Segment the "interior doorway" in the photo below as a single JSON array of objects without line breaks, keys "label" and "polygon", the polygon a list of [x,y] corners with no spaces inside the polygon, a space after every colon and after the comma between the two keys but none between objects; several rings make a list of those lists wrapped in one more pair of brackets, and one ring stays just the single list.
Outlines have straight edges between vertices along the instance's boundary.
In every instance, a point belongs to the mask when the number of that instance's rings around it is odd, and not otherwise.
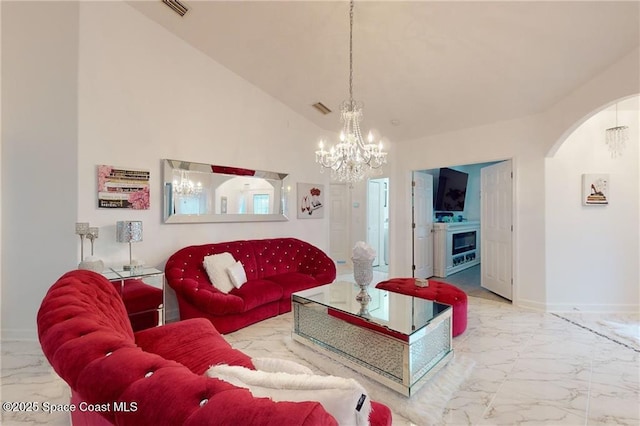
[{"label": "interior doorway", "polygon": [[389,178],[380,178],[378,179],[369,179],[367,185],[367,243],[376,250],[377,255],[373,265],[380,270],[387,270],[389,263]]},{"label": "interior doorway", "polygon": [[[487,275],[495,277],[496,265],[500,266],[500,279],[512,286],[512,264],[513,260],[512,227],[513,208],[511,203],[504,203],[504,197],[500,197],[497,203],[483,203],[485,196],[496,199],[496,193],[489,184],[482,187],[481,175],[483,169],[492,170],[491,166],[502,163],[507,164],[509,180],[508,188],[499,188],[512,195],[512,186],[511,159],[490,162],[444,167],[435,169],[417,170],[413,172],[412,203],[413,212],[412,225],[414,272],[417,268],[416,257],[421,258],[427,252],[431,252],[433,271],[427,277],[464,287],[464,291],[473,296],[504,300],[505,296],[511,299],[511,291],[507,295],[502,291],[496,292],[492,284],[484,285]],[[415,196],[416,177],[421,177],[429,174],[431,186],[427,201]],[[510,244],[500,245],[494,244],[497,235],[487,232],[496,230],[493,226],[496,218],[508,220],[508,233],[499,234]],[[454,236],[468,236],[473,233],[472,245],[457,245]],[[433,231],[430,239],[420,238],[424,232],[420,223],[427,224],[432,223]],[[483,221],[491,225],[488,229],[481,225]],[[482,227],[491,240],[486,240]],[[423,247],[426,241],[431,245],[427,248]],[[419,249],[416,248],[416,241],[420,241]],[[497,247],[507,247],[503,250],[496,250]],[[458,238],[458,242],[469,239]],[[426,213],[430,217],[420,217]],[[430,208],[424,208],[425,202]],[[423,189],[420,194],[428,192]],[[413,273],[417,277],[423,275]],[[485,270],[485,266],[492,268]]]}]

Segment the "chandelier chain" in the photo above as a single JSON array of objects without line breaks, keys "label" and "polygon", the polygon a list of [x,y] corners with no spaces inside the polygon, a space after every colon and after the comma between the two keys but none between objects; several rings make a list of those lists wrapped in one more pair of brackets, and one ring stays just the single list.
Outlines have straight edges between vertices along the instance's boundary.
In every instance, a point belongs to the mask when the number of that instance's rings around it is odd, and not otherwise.
[{"label": "chandelier chain", "polygon": [[353,98],[353,16],[354,0],[350,0],[350,27],[349,50],[349,67],[350,71],[349,76],[349,99],[351,106],[354,103]]}]

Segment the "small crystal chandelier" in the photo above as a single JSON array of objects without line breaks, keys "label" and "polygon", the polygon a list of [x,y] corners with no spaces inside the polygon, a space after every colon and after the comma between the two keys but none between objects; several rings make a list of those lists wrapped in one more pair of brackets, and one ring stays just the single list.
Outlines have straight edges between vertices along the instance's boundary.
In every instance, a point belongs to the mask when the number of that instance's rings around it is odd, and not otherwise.
[{"label": "small crystal chandelier", "polygon": [[366,143],[363,139],[360,124],[362,117],[362,103],[356,102],[353,98],[353,15],[354,1],[350,1],[350,6],[349,64],[350,68],[349,81],[349,99],[343,102],[341,108],[341,121],[343,125],[343,129],[340,134],[340,142],[335,146],[330,147],[328,151],[324,150],[324,141],[320,141],[320,148],[316,153],[316,162],[321,165],[321,173],[326,167],[331,169],[333,178],[351,184],[360,181],[366,176],[372,176],[381,173],[380,167],[386,163],[387,153],[382,151],[382,142],[375,143],[373,136],[370,131]]},{"label": "small crystal chandelier", "polygon": [[624,150],[626,143],[629,138],[628,131],[628,126],[618,126],[618,105],[616,102],[616,126],[611,128],[606,129],[605,136],[606,134],[606,143],[609,149],[612,159],[622,155],[622,151]]},{"label": "small crystal chandelier", "polygon": [[173,183],[173,190],[174,194],[182,196],[191,196],[200,194],[203,191],[202,184],[199,182],[196,184],[188,178],[185,171],[181,171],[180,181],[174,180]]}]

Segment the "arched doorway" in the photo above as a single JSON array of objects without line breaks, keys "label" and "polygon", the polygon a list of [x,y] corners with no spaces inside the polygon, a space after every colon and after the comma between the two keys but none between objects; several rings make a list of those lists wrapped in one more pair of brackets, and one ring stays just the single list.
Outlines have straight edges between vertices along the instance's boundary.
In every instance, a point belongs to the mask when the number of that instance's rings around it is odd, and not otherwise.
[{"label": "arched doorway", "polygon": [[[550,156],[545,160],[545,216],[547,309],[554,311],[596,311],[621,312],[637,310],[640,303],[639,237],[640,233],[640,156],[638,127],[640,98],[636,96],[618,101],[618,124],[629,126],[629,140],[622,155],[613,159],[605,142],[605,129],[616,126],[615,103],[608,105],[584,120],[571,134],[552,148]],[[596,173],[608,180],[608,204],[588,205],[583,204],[583,181]]]}]

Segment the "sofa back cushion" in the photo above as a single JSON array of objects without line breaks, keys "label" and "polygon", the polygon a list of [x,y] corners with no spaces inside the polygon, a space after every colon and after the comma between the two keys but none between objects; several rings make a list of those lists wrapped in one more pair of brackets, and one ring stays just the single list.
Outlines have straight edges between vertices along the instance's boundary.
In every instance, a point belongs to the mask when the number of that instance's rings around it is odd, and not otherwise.
[{"label": "sofa back cushion", "polygon": [[292,238],[282,238],[278,239],[253,240],[254,252],[257,260],[258,272],[258,279],[293,272],[297,272],[310,275],[323,284],[334,280],[336,271],[334,262],[320,249],[306,242]]}]

